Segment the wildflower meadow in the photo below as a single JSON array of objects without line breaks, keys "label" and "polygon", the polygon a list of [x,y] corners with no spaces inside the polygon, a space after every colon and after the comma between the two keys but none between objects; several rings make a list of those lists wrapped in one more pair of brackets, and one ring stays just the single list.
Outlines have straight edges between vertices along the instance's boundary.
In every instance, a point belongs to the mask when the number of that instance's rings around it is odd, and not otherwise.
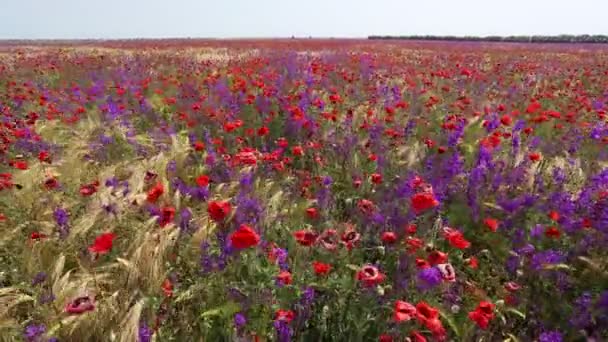
[{"label": "wildflower meadow", "polygon": [[0,47],[0,341],[58,342],[111,341],[468,341],[538,342],[608,341],[608,49],[604,45],[294,39],[290,40],[178,41],[134,41]]}]

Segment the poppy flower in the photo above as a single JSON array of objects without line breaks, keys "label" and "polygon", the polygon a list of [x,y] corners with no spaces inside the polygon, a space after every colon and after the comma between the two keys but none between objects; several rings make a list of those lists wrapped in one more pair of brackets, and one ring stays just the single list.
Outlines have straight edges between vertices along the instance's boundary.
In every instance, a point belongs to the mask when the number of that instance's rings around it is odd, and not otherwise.
[{"label": "poppy flower", "polygon": [[266,136],[270,131],[268,127],[264,126],[263,126],[259,128],[257,132],[258,136]]},{"label": "poppy flower", "polygon": [[512,117],[507,114],[504,114],[500,119],[501,124],[506,126],[510,126],[512,123]]},{"label": "poppy flower", "polygon": [[59,185],[58,181],[53,177],[49,177],[51,178],[46,179],[44,183],[44,187],[48,190],[52,190],[58,187]]},{"label": "poppy flower", "polygon": [[165,279],[161,286],[162,291],[165,296],[168,297],[172,297],[173,293],[173,285],[170,279]]},{"label": "poppy flower", "polygon": [[534,152],[528,154],[528,159],[533,162],[537,162],[541,160],[541,154]]},{"label": "poppy flower", "polygon": [[412,331],[410,334],[409,339],[410,337],[411,342],[427,342],[427,340],[420,332],[416,331]]},{"label": "poppy flower", "polygon": [[452,247],[459,249],[466,249],[470,247],[470,242],[465,239],[463,235],[460,231],[449,228],[448,229],[445,233],[445,237],[448,241]]},{"label": "poppy flower", "polygon": [[294,146],[292,149],[292,154],[295,156],[302,156],[304,153],[304,151],[302,147],[300,146]]},{"label": "poppy flower", "polygon": [[87,197],[91,196],[92,195],[96,192],[97,192],[97,187],[93,184],[88,184],[81,186],[81,187],[79,191],[82,196]]},{"label": "poppy flower", "polygon": [[196,184],[201,187],[205,187],[208,186],[210,180],[208,176],[205,175],[201,175],[196,178]]},{"label": "poppy flower", "polygon": [[498,228],[499,224],[499,221],[495,219],[491,218],[487,218],[483,220],[483,222],[486,227],[487,228],[493,232],[496,232]]},{"label": "poppy flower", "polygon": [[74,299],[67,304],[65,308],[65,312],[71,315],[77,315],[81,314],[85,312],[92,311],[95,309],[95,302],[93,296],[82,296]]},{"label": "poppy flower", "polygon": [[388,334],[382,334],[378,337],[378,341],[381,342],[393,342],[394,340],[392,336]]},{"label": "poppy flower", "polygon": [[339,240],[337,231],[333,229],[328,229],[323,232],[318,238],[318,243],[325,249],[329,251],[331,251],[335,250],[338,246],[338,244]]},{"label": "poppy flower", "polygon": [[416,258],[415,261],[416,267],[419,269],[425,269],[431,267],[430,263],[428,262],[424,259],[420,258]]},{"label": "poppy flower", "polygon": [[397,239],[397,235],[393,232],[388,231],[383,233],[382,232],[381,239],[382,241],[387,244],[393,244]]},{"label": "poppy flower", "polygon": [[14,162],[10,162],[11,166],[12,166],[17,169],[22,170],[26,170],[28,169],[28,165],[26,161],[12,161]]},{"label": "poppy flower", "polygon": [[198,152],[203,151],[205,149],[205,145],[204,143],[200,141],[195,141],[193,145],[194,150]]},{"label": "poppy flower", "polygon": [[470,268],[474,269],[478,268],[478,259],[475,257],[471,257],[466,260],[465,260]]},{"label": "poppy flower", "polygon": [[557,222],[559,220],[560,216],[560,214],[556,211],[553,210],[549,212],[548,216],[552,221]]},{"label": "poppy flower", "polygon": [[313,269],[316,275],[323,276],[329,274],[329,273],[331,270],[331,265],[316,261],[313,261],[312,266],[313,264]]},{"label": "poppy flower", "polygon": [[365,199],[360,199],[357,204],[358,207],[360,211],[362,211],[364,214],[369,215],[375,210],[375,206],[373,202],[369,200]]},{"label": "poppy flower", "polygon": [[157,178],[157,174],[153,172],[147,170],[144,176],[144,181],[147,183],[152,181],[156,179]]},{"label": "poppy flower", "polygon": [[147,194],[147,201],[151,203],[156,203],[158,199],[164,192],[164,188],[162,183],[158,182],[155,186],[150,189]]},{"label": "poppy flower", "polygon": [[306,213],[309,219],[314,219],[318,218],[318,210],[315,208],[307,208],[306,211]]},{"label": "poppy flower", "polygon": [[504,286],[505,290],[506,290],[509,292],[516,292],[520,290],[521,288],[522,287],[518,284],[514,282],[507,282]]},{"label": "poppy flower", "polygon": [[37,241],[47,237],[47,235],[39,232],[32,232],[30,235],[30,239],[34,241]]},{"label": "poppy flower", "polygon": [[299,230],[293,233],[296,240],[300,245],[305,246],[311,246],[316,242],[318,235],[317,233],[311,230]]},{"label": "poppy flower", "polygon": [[407,247],[408,252],[412,254],[416,253],[418,250],[424,246],[424,242],[422,239],[410,237],[407,237],[405,240]]},{"label": "poppy flower", "polygon": [[211,201],[208,205],[207,211],[212,220],[219,223],[223,222],[228,215],[230,214],[231,210],[231,204],[227,201]]},{"label": "poppy flower", "polygon": [[341,238],[342,242],[346,247],[349,251],[350,250],[358,243],[360,239],[360,235],[359,233],[355,231],[354,227],[350,227],[346,229],[346,231],[342,234]]},{"label": "poppy flower", "polygon": [[425,302],[421,300],[416,306],[416,317],[419,323],[423,324],[426,328],[430,330],[435,337],[441,337],[445,336],[446,332],[439,318],[439,311],[435,308],[432,307]]},{"label": "poppy flower", "polygon": [[116,235],[113,233],[103,233],[96,238],[93,243],[89,248],[92,253],[100,254],[105,254],[109,252],[112,248],[113,244],[113,240],[115,239]]},{"label": "poppy flower", "polygon": [[384,281],[385,277],[378,269],[378,268],[372,265],[366,265],[360,269],[357,273],[357,280],[363,283],[367,287],[372,287],[377,285]]},{"label": "poppy flower", "polygon": [[408,224],[405,229],[406,233],[412,235],[416,234],[417,230],[417,225],[413,223],[409,224]]},{"label": "poppy flower", "polygon": [[275,312],[275,321],[282,321],[288,323],[290,323],[295,317],[295,313],[291,310],[286,310],[280,309]]},{"label": "poppy flower", "polygon": [[551,226],[546,229],[545,232],[544,231],[546,237],[551,238],[557,239],[560,238],[561,234],[560,230],[556,227],[555,226]]},{"label": "poppy flower", "polygon": [[49,163],[51,162],[50,153],[47,151],[40,151],[38,155],[38,158],[40,162],[45,162]]},{"label": "poppy flower", "polygon": [[237,230],[230,235],[230,239],[232,246],[238,249],[243,249],[255,246],[260,242],[260,236],[249,226],[243,223]]},{"label": "poppy flower", "polygon": [[494,317],[494,313],[493,313],[495,305],[489,302],[485,301],[481,301],[477,307],[474,311],[469,312],[468,316],[470,320],[474,321],[481,329],[487,329],[490,322]]},{"label": "poppy flower", "polygon": [[451,282],[455,282],[456,278],[455,271],[452,265],[448,263],[444,263],[442,264],[437,264],[436,266],[439,270],[441,272],[442,278],[444,281]]},{"label": "poppy flower", "polygon": [[435,265],[447,263],[448,259],[448,254],[445,253],[437,250],[435,250],[430,253],[427,259],[428,261],[431,265]]},{"label": "poppy flower", "polygon": [[163,207],[161,210],[161,215],[159,218],[159,223],[161,227],[164,227],[169,224],[174,220],[175,214],[175,208],[168,206],[167,207]]},{"label": "poppy flower", "polygon": [[375,185],[381,184],[383,179],[382,180],[382,175],[377,173],[372,173],[370,177],[372,183],[377,184]]},{"label": "poppy flower", "polygon": [[411,198],[411,205],[417,215],[427,210],[435,207],[439,205],[439,203],[432,193],[423,192],[415,194]]},{"label": "poppy flower", "polygon": [[286,271],[281,271],[277,276],[277,281],[282,285],[288,285],[292,283],[292,275],[290,272]]},{"label": "poppy flower", "polygon": [[408,302],[397,300],[394,306],[394,321],[398,323],[405,322],[409,321],[416,317],[416,307]]}]

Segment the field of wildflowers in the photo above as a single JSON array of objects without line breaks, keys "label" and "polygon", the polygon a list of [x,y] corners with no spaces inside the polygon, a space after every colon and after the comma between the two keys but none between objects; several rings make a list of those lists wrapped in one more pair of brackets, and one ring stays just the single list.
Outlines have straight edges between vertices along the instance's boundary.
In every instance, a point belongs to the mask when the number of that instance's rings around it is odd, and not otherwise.
[{"label": "field of wildflowers", "polygon": [[601,46],[394,42],[343,40],[268,41],[166,43],[130,42],[68,47],[16,46],[0,49],[0,341],[511,341],[607,341],[608,332],[608,49]]}]

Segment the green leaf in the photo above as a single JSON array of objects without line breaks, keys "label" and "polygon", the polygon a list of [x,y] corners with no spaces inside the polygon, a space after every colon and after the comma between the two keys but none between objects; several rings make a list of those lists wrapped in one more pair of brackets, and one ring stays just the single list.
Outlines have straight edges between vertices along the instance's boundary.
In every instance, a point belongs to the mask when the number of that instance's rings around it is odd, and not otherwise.
[{"label": "green leaf", "polygon": [[237,303],[233,302],[227,302],[227,303],[219,307],[203,312],[200,317],[203,318],[207,318],[215,316],[226,317],[232,316],[232,315],[236,313],[240,310],[240,306]]},{"label": "green leaf", "polygon": [[522,319],[526,319],[526,315],[520,311],[516,309],[512,308],[508,308],[507,310],[506,308],[506,312],[509,312],[514,314],[522,318]]},{"label": "green leaf", "polygon": [[459,330],[457,325],[452,318],[444,313],[443,311],[439,310],[439,312],[442,318],[446,320],[448,324],[454,332],[457,337],[460,337],[461,335],[460,330]]}]

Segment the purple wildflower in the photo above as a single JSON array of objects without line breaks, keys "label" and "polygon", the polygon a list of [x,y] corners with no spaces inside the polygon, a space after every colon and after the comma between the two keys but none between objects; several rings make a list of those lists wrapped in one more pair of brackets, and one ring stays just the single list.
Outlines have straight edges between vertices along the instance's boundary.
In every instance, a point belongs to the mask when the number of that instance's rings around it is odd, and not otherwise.
[{"label": "purple wildflower", "polygon": [[542,333],[539,337],[539,342],[562,342],[563,340],[562,334],[558,331],[549,331]]}]

